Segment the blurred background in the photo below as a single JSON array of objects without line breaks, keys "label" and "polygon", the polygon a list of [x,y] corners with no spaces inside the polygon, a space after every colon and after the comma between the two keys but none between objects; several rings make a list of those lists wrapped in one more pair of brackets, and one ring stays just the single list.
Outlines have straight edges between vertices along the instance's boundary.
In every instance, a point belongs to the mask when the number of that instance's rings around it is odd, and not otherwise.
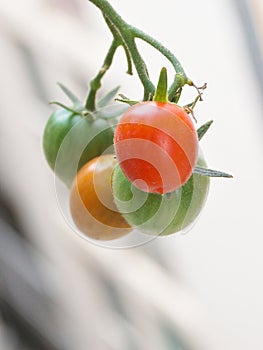
[{"label": "blurred background", "polygon": [[[63,217],[57,203],[53,176],[44,158],[41,143],[43,128],[54,107],[47,104],[54,99],[67,102],[56,84],[59,80],[84,98],[90,80],[99,69],[110,42],[111,36],[99,11],[86,0],[24,0],[18,1],[0,0],[0,47],[1,53],[0,76],[0,327],[0,349],[9,350],[125,350],[163,349],[172,350],[242,350],[263,348],[263,304],[262,205],[263,185],[262,141],[263,121],[262,117],[263,77],[263,4],[261,0],[196,0],[132,1],[111,0],[112,4],[126,20],[156,38],[176,54],[189,76],[197,85],[208,84],[203,101],[196,107],[196,116],[200,124],[213,118],[214,124],[201,144],[210,167],[234,174],[234,179],[213,179],[207,204],[195,226],[188,234],[160,238],[135,249],[117,250],[99,247],[82,239],[73,232]],[[138,78],[125,75],[126,67],[123,51],[119,49],[111,70],[104,79],[102,93],[121,83],[121,91],[133,99],[141,98],[142,90]],[[167,62],[152,49],[139,42],[153,81],[157,80],[160,69]]]}]

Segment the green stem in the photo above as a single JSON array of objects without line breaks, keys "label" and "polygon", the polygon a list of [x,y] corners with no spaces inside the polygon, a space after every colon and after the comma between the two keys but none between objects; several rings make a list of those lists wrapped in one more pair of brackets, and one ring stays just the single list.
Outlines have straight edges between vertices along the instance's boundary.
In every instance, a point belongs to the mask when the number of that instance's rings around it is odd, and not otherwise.
[{"label": "green stem", "polygon": [[174,81],[171,85],[168,92],[168,99],[170,100],[174,99],[176,94],[180,88],[181,88],[186,84],[187,84],[191,86],[193,85],[192,81],[185,76],[183,76],[179,73],[175,75],[175,77]]},{"label": "green stem", "polygon": [[128,46],[127,45],[124,38],[123,38],[122,34],[118,29],[114,23],[108,18],[106,14],[103,14],[105,20],[114,38],[119,44],[123,46],[126,56],[128,66],[127,73],[128,74],[132,75],[132,61]]},{"label": "green stem", "polygon": [[[158,41],[136,28],[126,23],[110,4],[107,0],[88,0],[100,9],[113,35],[116,42],[124,47],[125,52],[128,64],[128,73],[131,74],[132,70],[131,60],[135,67],[141,82],[144,88],[144,99],[152,98],[155,92],[155,87],[149,77],[146,65],[140,54],[136,45],[135,39],[138,38],[144,41],[152,46],[166,57],[172,64],[176,72],[174,81],[170,87],[168,94],[169,100],[172,100],[175,96],[176,92],[186,84],[193,85],[192,81],[188,79],[180,63],[174,55]],[[94,108],[94,104],[90,103],[90,106]],[[96,94],[96,90],[91,93]],[[92,96],[91,100],[93,100]]]},{"label": "green stem", "polygon": [[90,90],[88,95],[86,101],[85,107],[90,111],[94,111],[96,106],[95,105],[96,96],[97,92],[101,86],[101,81],[106,72],[110,67],[112,63],[113,57],[116,51],[116,50],[120,44],[114,39],[111,45],[100,70],[94,79],[91,80],[90,85]]},{"label": "green stem", "polygon": [[145,94],[150,95],[154,95],[155,88],[152,82],[150,81],[146,65],[137,48],[131,28],[127,23],[123,21],[122,26],[121,24],[118,28],[111,18],[108,17],[108,14],[104,14],[104,17],[109,28],[114,36],[115,40],[119,41],[124,48],[127,57],[128,65],[128,73],[131,69],[131,61],[133,62],[139,77],[143,86],[144,86]]},{"label": "green stem", "polygon": [[131,28],[133,32],[136,37],[141,39],[146,42],[159,51],[170,61],[177,73],[181,75],[186,77],[186,75],[181,64],[171,51],[165,47],[159,42],[158,41],[142,31],[134,27]]},{"label": "green stem", "polygon": [[[191,81],[188,79],[183,68],[181,64],[172,52],[155,39],[148,35],[142,31],[132,26],[132,30],[135,36],[149,44],[163,54],[170,62],[174,68],[176,72],[175,80],[169,89],[169,96],[171,99],[176,92],[176,91]],[[192,85],[191,83],[189,84]]]},{"label": "green stem", "polygon": [[126,38],[126,42],[128,47],[135,67],[138,75],[144,88],[144,96],[149,95],[153,96],[155,92],[155,87],[151,81],[150,81],[146,64],[139,52],[137,47],[133,36],[131,36]]},{"label": "green stem", "polygon": [[107,0],[88,0],[100,9],[104,16],[105,14],[117,28],[121,28],[125,29],[126,25],[127,25],[123,19],[121,17],[114,9]]},{"label": "green stem", "polygon": [[168,96],[168,100],[175,103],[176,104],[177,104],[181,96],[182,91],[182,87],[180,88],[179,88],[173,96],[169,99],[169,98]]}]

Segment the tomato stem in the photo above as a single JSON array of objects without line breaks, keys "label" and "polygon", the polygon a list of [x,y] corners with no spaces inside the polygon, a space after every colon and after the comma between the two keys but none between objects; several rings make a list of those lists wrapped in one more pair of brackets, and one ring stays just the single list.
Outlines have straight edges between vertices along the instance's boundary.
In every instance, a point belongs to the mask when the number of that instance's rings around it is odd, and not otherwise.
[{"label": "tomato stem", "polygon": [[140,30],[132,26],[132,30],[134,34],[137,38],[139,38],[147,43],[156,49],[164,55],[170,62],[174,68],[176,72],[175,78],[173,83],[169,89],[169,94],[172,100],[173,95],[175,94],[177,90],[184,86],[185,84],[189,84],[189,82],[191,86],[191,80],[188,79],[182,66],[178,59],[177,59],[173,53],[159,42],[147,34]]},{"label": "tomato stem", "polygon": [[131,55],[128,48],[126,43],[123,39],[122,36],[119,31],[115,24],[104,14],[103,14],[105,21],[112,33],[114,38],[118,43],[119,41],[119,45],[122,45],[124,49],[126,56],[128,66],[127,73],[128,74],[132,75],[133,74],[132,69],[132,62]]},{"label": "tomato stem", "polygon": [[[186,75],[181,64],[171,51],[170,51],[156,40],[142,31],[126,23],[110,4],[107,0],[88,0],[100,9],[108,26],[112,33],[114,38],[114,42],[123,47],[126,55],[128,66],[127,74],[132,74],[132,62],[135,67],[140,80],[144,88],[144,95],[143,99],[146,100],[151,99],[155,93],[155,86],[150,80],[146,64],[140,54],[135,41],[136,38],[143,40],[161,53],[170,61],[176,72],[174,80],[171,86],[170,85],[168,96],[169,100],[173,100],[178,91],[186,84],[193,85],[193,83]],[[87,100],[86,107],[94,111],[95,105],[95,98],[97,90],[100,88],[100,81],[106,71],[106,69],[103,74],[99,73],[91,83],[91,90]],[[111,59],[110,60],[110,64],[115,53],[115,51],[109,51]],[[110,65],[106,67],[108,69]]]},{"label": "tomato stem", "polygon": [[96,96],[97,92],[101,86],[101,81],[103,77],[112,64],[114,54],[115,54],[116,50],[120,44],[114,39],[112,43],[106,56],[102,66],[95,78],[91,80],[90,85],[90,90],[86,100],[85,107],[90,111],[94,111],[96,107],[95,104]]},{"label": "tomato stem", "polygon": [[182,91],[182,87],[180,88],[179,88],[175,94],[173,96],[170,101],[175,103],[177,104],[181,96]]}]

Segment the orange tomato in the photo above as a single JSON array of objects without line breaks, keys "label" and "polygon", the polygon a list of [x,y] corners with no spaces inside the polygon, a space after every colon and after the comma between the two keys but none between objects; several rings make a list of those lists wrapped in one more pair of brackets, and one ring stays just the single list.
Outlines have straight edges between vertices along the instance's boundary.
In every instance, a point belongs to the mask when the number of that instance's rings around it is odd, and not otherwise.
[{"label": "orange tomato", "polygon": [[70,209],[73,220],[79,230],[87,236],[94,239],[101,240],[110,240],[118,238],[126,234],[132,230],[118,210],[114,202],[111,185],[111,179],[113,171],[117,162],[114,155],[108,154],[93,159],[83,166],[77,174],[71,188],[70,199]]}]

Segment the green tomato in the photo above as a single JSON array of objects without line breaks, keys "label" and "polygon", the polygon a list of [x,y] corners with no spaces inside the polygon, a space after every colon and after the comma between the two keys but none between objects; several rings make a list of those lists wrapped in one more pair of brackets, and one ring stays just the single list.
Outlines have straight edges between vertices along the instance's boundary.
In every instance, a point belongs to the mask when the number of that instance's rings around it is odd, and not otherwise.
[{"label": "green tomato", "polygon": [[[154,193],[147,193],[142,191],[132,184],[125,176],[118,165],[113,172],[112,184],[114,199],[118,209],[122,214],[128,223],[133,227],[144,233],[155,235],[167,235],[181,231],[185,231],[191,227],[200,213],[205,203],[209,189],[209,185],[210,181],[209,177],[196,174],[192,174],[189,180],[180,188],[171,193],[163,195]],[[204,160],[199,154],[197,165],[207,167]]]},{"label": "green tomato", "polygon": [[107,121],[98,118],[94,120],[82,116],[69,111],[65,109],[58,109],[50,117],[45,128],[43,138],[43,147],[46,159],[52,170],[54,170],[58,177],[70,187],[77,172],[82,166],[90,160],[104,153],[112,153],[112,148],[114,132],[112,128]]}]

